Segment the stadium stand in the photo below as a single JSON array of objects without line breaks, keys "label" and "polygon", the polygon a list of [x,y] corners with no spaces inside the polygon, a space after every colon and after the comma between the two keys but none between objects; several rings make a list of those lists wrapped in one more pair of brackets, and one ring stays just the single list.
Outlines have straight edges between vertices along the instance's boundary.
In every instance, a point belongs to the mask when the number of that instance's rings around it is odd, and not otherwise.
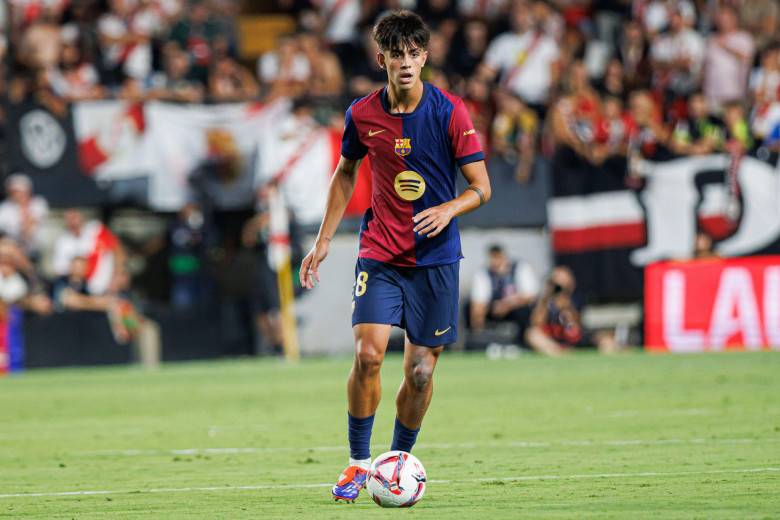
[{"label": "stadium stand", "polygon": [[[110,284],[100,291],[114,302],[125,301],[162,325],[163,360],[256,353],[256,335],[244,280],[251,278],[254,253],[240,244],[243,224],[262,209],[260,188],[274,183],[304,231],[310,231],[321,215],[325,187],[338,155],[343,112],[354,97],[368,93],[384,82],[384,72],[370,63],[376,51],[366,32],[386,9],[417,9],[433,30],[424,79],[465,99],[488,159],[495,195],[486,210],[462,219],[465,228],[547,228],[549,265],[568,265],[576,276],[578,296],[585,303],[584,324],[595,329],[631,328],[638,344],[645,266],[653,261],[693,257],[695,233],[705,233],[721,256],[780,253],[780,230],[748,220],[758,213],[771,221],[780,192],[775,168],[780,150],[780,11],[774,0],[632,0],[515,0],[279,1],[197,0],[11,0],[0,7],[0,167],[3,177],[22,172],[52,209],[41,244],[22,241],[35,267],[14,264],[27,285],[27,296],[4,302],[43,315],[29,320],[28,350],[49,341],[39,334],[48,326],[65,327],[67,321],[52,316],[51,257],[64,208],[87,205],[115,238],[133,285]],[[170,306],[171,277],[196,265],[209,304],[195,311]],[[343,230],[351,230],[369,202],[370,180],[363,174]],[[174,226],[177,211],[195,200],[201,207],[185,231]],[[201,244],[182,255],[182,235]],[[54,357],[50,363],[89,362],[87,358]],[[96,239],[93,249],[114,248]],[[45,357],[32,355],[36,365],[46,365]],[[681,174],[667,174],[672,163]],[[187,325],[198,322],[198,335]]]}]

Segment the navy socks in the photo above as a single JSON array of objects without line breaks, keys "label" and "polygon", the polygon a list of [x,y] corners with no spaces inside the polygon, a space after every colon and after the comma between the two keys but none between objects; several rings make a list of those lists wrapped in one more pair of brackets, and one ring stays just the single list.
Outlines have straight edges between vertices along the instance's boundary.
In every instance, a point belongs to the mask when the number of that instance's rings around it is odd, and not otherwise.
[{"label": "navy socks", "polygon": [[370,459],[370,441],[374,419],[374,415],[362,418],[357,418],[348,413],[348,436],[350,448],[350,457],[354,459]]},{"label": "navy socks", "polygon": [[420,428],[413,430],[408,428],[400,422],[396,416],[394,430],[393,439],[391,447],[391,451],[398,450],[408,452],[410,452],[416,441],[417,436],[420,430]]}]

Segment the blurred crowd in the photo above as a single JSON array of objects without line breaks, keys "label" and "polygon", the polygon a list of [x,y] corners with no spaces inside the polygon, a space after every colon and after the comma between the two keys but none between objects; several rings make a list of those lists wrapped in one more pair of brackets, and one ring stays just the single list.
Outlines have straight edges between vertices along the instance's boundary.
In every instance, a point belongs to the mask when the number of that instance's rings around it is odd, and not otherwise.
[{"label": "blurred crowd", "polygon": [[376,62],[371,27],[387,9],[410,8],[420,13],[433,31],[423,78],[466,99],[483,146],[493,155],[516,163],[517,179],[526,180],[538,153],[549,157],[563,147],[591,165],[634,155],[655,159],[725,150],[731,154],[756,152],[764,159],[780,147],[780,49],[778,27],[779,4],[774,0],[305,0],[280,0],[270,7],[295,19],[297,31],[279,36],[276,47],[251,61],[242,56],[238,22],[243,5],[237,0],[10,0],[0,22],[5,28],[0,46],[3,71],[0,89],[12,102],[32,97],[57,113],[72,101],[110,98],[198,103],[262,100],[283,96],[308,100],[339,114],[353,98],[365,95],[386,83],[386,75]]},{"label": "blurred crowd", "polygon": [[[261,2],[268,12],[283,13],[293,19],[297,30],[279,36],[274,48],[251,60],[243,53],[238,23],[250,3],[237,0],[7,0],[0,9],[0,96],[9,103],[32,101],[45,105],[53,115],[64,115],[70,102],[101,99],[160,100],[182,103],[250,102],[287,97],[309,106],[323,125],[342,119],[349,102],[387,84],[386,73],[378,66],[371,30],[377,18],[389,9],[408,8],[420,12],[432,31],[423,79],[464,98],[488,158],[513,164],[517,181],[528,182],[535,160],[542,157],[577,172],[586,166],[616,171],[621,183],[631,184],[636,160],[725,152],[737,158],[749,153],[767,161],[780,151],[780,4],[775,0],[287,0]],[[7,198],[0,207],[0,300],[22,302],[31,309],[46,312],[58,307],[112,309],[121,301],[129,283],[121,245],[100,222],[87,222],[79,211],[65,212],[66,229],[54,250],[56,278],[47,290],[33,268],[40,253],[35,231],[48,212],[45,201],[36,199],[25,176],[12,176],[5,184]],[[181,257],[173,301],[191,302],[200,298],[191,270],[199,270],[204,240],[200,212],[186,207],[169,232],[167,243],[174,259]],[[260,322],[271,305],[257,304],[258,328],[270,328]],[[6,128],[0,106],[0,141]],[[253,228],[244,235],[254,237],[260,232]]]}]

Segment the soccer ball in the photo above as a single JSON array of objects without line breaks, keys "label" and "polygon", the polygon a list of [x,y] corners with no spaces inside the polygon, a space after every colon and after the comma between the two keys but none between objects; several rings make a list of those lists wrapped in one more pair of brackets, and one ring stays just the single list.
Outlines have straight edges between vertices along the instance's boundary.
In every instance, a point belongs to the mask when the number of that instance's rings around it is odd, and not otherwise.
[{"label": "soccer ball", "polygon": [[426,474],[423,466],[417,458],[409,453],[401,451],[390,451],[379,456],[372,462],[366,482],[366,489],[374,502],[383,507],[410,507],[420,500],[424,493],[426,485]]}]

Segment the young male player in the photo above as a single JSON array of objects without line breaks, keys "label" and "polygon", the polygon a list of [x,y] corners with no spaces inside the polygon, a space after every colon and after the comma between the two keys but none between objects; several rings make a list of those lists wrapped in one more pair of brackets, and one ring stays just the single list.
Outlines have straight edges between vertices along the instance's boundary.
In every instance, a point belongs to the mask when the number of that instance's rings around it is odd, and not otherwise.
[{"label": "young male player", "polygon": [[[311,289],[319,279],[318,267],[328,254],[329,245],[351,196],[362,159],[369,154],[373,181],[372,206],[365,214],[360,230],[360,245],[352,303],[355,356],[347,387],[350,462],[331,492],[336,500],[354,501],[365,482],[371,460],[370,439],[374,417],[381,395],[380,370],[392,325],[406,328],[404,379],[396,397],[397,414],[391,450],[411,451],[432,395],[432,374],[443,345],[457,340],[458,270],[462,256],[456,217],[476,209],[490,198],[490,186],[482,150],[462,100],[420,80],[420,72],[426,61],[429,33],[420,16],[408,11],[396,11],[382,17],[372,31],[380,50],[376,60],[388,73],[388,86],[352,103],[346,113],[341,156],[329,188],[326,210],[315,245],[303,262],[299,275],[304,288]],[[470,185],[459,197],[455,193],[457,165]]]}]

